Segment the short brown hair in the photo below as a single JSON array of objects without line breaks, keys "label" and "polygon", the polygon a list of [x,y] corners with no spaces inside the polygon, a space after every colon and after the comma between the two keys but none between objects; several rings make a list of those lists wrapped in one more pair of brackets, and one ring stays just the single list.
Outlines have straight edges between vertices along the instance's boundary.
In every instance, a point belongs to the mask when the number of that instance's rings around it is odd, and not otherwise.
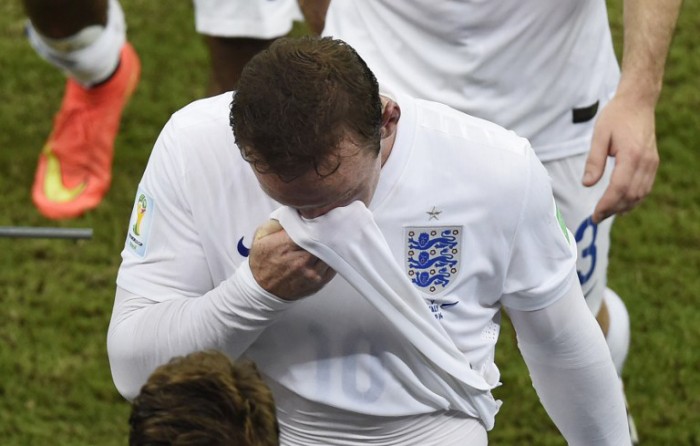
[{"label": "short brown hair", "polygon": [[250,362],[235,363],[222,353],[207,350],[176,358],[155,370],[132,403],[132,411],[129,419],[130,429],[129,445],[134,446],[178,445],[278,446],[278,427],[272,393],[260,376],[254,364]]},{"label": "short brown hair", "polygon": [[230,121],[237,143],[244,157],[259,172],[276,174],[285,179],[293,179],[314,168],[321,176],[337,170],[340,160],[331,156],[343,138],[349,138],[360,147],[366,147],[378,154],[381,125],[381,104],[378,85],[375,76],[353,48],[341,40],[306,36],[299,38],[279,38],[267,49],[258,54],[245,66],[231,105]]}]

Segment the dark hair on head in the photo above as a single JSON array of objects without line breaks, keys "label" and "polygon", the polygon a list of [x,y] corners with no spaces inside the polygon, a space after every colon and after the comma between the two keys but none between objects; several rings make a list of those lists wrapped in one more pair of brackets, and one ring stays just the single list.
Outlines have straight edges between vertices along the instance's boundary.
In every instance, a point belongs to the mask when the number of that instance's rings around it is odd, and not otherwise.
[{"label": "dark hair on head", "polygon": [[340,142],[346,137],[361,148],[379,152],[382,109],[377,81],[374,75],[354,49],[340,39],[308,37],[297,38],[279,38],[267,49],[258,54],[245,66],[231,104],[230,123],[242,155],[258,172],[278,174],[282,179],[291,180],[313,169],[320,175],[325,176],[335,171],[341,161],[334,153]]},{"label": "dark hair on head", "polygon": [[262,380],[254,364],[250,362],[235,363],[222,353],[207,350],[176,358],[155,370],[132,403],[132,411],[129,419],[130,431],[129,446],[163,446],[167,445],[190,446],[279,446],[278,427],[272,393]]}]

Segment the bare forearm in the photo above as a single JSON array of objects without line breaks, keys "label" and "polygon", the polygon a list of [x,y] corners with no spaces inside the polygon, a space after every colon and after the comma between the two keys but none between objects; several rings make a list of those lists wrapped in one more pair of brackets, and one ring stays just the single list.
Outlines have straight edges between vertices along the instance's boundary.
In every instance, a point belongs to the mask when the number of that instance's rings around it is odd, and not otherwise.
[{"label": "bare forearm", "polygon": [[622,63],[622,74],[618,94],[633,96],[653,107],[656,103],[661,89],[666,59],[678,16],[682,0],[624,0],[624,39]]}]

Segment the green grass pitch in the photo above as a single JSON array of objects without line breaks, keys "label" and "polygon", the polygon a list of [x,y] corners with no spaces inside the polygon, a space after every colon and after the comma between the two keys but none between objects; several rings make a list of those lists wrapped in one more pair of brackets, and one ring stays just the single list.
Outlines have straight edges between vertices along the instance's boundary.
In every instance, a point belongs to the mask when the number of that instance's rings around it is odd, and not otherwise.
[{"label": "green grass pitch", "polygon": [[[209,60],[201,37],[194,31],[192,7],[189,1],[122,0],[129,26],[129,38],[140,53],[143,65],[142,82],[126,111],[117,143],[112,188],[99,209],[79,219],[57,224],[62,227],[93,227],[94,239],[85,241],[17,239],[0,239],[0,445],[126,445],[128,407],[113,387],[106,355],[106,330],[111,312],[115,278],[135,190],[156,136],[171,113],[204,94]],[[627,393],[644,445],[700,445],[700,197],[700,46],[700,2],[686,1],[683,8],[667,66],[665,85],[657,111],[658,144],[662,161],[653,193],[637,211],[616,220],[609,281],[630,307],[633,335],[625,376]],[[23,35],[24,18],[19,0],[0,2],[0,226],[53,226],[36,212],[29,197],[37,156],[48,134],[63,91],[63,76],[34,55]],[[497,352],[504,385],[495,392],[505,402],[490,438],[493,445],[561,445],[565,444],[539,404],[514,343],[510,327],[506,323]],[[621,0],[609,4],[619,47]]]}]

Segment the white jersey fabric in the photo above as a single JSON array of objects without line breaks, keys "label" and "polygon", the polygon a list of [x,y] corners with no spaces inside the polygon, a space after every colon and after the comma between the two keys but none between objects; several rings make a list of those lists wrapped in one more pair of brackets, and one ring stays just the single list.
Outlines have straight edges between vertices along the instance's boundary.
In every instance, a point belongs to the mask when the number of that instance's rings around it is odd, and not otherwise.
[{"label": "white jersey fabric", "polygon": [[272,39],[285,35],[292,29],[293,21],[302,20],[302,14],[299,8],[297,0],[194,0],[195,14],[195,26],[198,33],[220,37],[245,37],[261,39]]},{"label": "white jersey fabric", "polygon": [[334,0],[330,3],[323,34],[347,41],[365,60],[380,81],[415,96],[446,104],[464,112],[499,124],[529,139],[540,160],[548,161],[588,151],[594,119],[573,123],[574,109],[592,111],[591,106],[598,103],[601,108],[612,96],[619,80],[619,69],[613,49],[605,2],[601,0],[494,0],[446,0],[437,2],[430,0]]},{"label": "white jersey fabric", "polygon": [[613,163],[611,159],[602,178],[594,187],[584,187],[581,181],[597,113],[613,95],[619,80],[619,69],[613,49],[605,2],[600,0],[498,0],[494,1],[452,0],[433,2],[426,0],[333,0],[329,7],[324,34],[345,40],[356,49],[380,80],[412,95],[447,104],[461,111],[499,124],[528,139],[552,179],[555,198],[567,225],[573,231],[578,247],[578,276],[592,314],[597,314],[602,304],[606,284],[612,217],[596,225],[591,220],[592,211],[608,186]]},{"label": "white jersey fabric", "polygon": [[[230,93],[195,102],[174,114],[158,138],[138,191],[116,284],[131,296],[115,304],[108,342],[112,372],[119,391],[133,398],[151,371],[170,357],[209,347],[254,360],[272,387],[285,424],[304,430],[310,413],[317,415],[316,423],[332,422],[337,430],[338,442],[362,429],[386,424],[386,417],[410,417],[453,413],[442,397],[425,391],[426,363],[385,318],[339,275],[319,292],[298,302],[285,302],[256,287],[245,257],[255,230],[279,205],[262,192],[251,170],[236,148],[228,121]],[[495,125],[458,112],[448,107],[398,94],[396,98],[402,112],[394,145],[369,208],[397,263],[424,296],[426,306],[476,371],[492,365],[499,328],[501,304],[520,311],[543,309],[560,298],[571,288],[576,254],[570,235],[557,217],[548,176],[526,140]],[[295,414],[295,398],[309,402],[316,410]],[[489,428],[492,420],[480,419]]]}]

